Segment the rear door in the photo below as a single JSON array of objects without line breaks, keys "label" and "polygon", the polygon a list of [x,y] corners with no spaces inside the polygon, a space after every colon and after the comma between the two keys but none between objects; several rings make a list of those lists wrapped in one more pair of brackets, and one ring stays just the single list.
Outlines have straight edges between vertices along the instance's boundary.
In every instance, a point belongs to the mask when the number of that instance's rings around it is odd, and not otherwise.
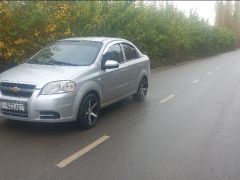
[{"label": "rear door", "polygon": [[124,54],[125,62],[128,74],[127,72],[126,76],[127,74],[128,85],[129,83],[128,89],[128,93],[132,93],[136,91],[138,86],[137,82],[139,74],[140,74],[142,66],[141,63],[140,56],[134,46],[131,45],[127,43],[121,43],[121,46]]}]

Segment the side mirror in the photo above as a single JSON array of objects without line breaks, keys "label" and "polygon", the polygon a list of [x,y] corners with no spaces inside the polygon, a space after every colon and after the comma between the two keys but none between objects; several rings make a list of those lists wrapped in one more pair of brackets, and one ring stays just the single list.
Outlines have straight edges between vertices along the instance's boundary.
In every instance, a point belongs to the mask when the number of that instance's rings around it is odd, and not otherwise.
[{"label": "side mirror", "polygon": [[107,60],[104,65],[103,68],[104,69],[111,69],[118,68],[119,67],[119,63],[117,61],[113,60]]}]

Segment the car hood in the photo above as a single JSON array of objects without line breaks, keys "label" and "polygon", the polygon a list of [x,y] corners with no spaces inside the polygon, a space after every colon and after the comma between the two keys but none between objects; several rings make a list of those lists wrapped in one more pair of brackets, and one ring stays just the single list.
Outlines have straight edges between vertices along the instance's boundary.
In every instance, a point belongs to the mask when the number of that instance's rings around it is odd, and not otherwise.
[{"label": "car hood", "polygon": [[30,64],[24,63],[8,70],[0,74],[0,81],[3,82],[12,82],[21,83],[32,84],[36,85],[36,88],[41,88],[48,83],[53,81],[64,80],[71,80],[70,78],[75,75],[85,71],[90,68],[88,67],[90,66],[64,66],[48,65]]}]

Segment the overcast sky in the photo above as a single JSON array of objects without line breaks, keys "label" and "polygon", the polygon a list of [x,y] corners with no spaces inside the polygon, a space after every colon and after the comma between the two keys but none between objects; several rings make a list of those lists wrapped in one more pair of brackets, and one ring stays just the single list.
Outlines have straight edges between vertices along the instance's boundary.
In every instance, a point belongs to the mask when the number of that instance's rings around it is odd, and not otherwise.
[{"label": "overcast sky", "polygon": [[180,9],[186,12],[187,16],[188,15],[191,9],[196,9],[197,13],[200,14],[198,15],[204,18],[204,19],[208,19],[210,24],[214,24],[215,14],[215,2],[217,1],[169,1],[171,2],[177,6]]}]

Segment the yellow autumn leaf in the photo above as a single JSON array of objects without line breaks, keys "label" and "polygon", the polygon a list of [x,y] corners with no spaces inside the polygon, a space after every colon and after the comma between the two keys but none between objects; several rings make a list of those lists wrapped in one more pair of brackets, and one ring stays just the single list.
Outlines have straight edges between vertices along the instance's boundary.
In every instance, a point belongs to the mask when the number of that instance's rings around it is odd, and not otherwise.
[{"label": "yellow autumn leaf", "polygon": [[34,36],[38,36],[40,33],[36,31],[34,34]]},{"label": "yellow autumn leaf", "polygon": [[54,32],[56,30],[57,26],[56,24],[49,24],[46,29],[46,32],[51,33],[49,32]]},{"label": "yellow autumn leaf", "polygon": [[14,41],[15,44],[18,45],[26,43],[28,41],[25,39],[20,39],[22,38],[19,39]]},{"label": "yellow autumn leaf", "polygon": [[4,48],[5,47],[3,42],[1,40],[0,42],[0,48]]},{"label": "yellow autumn leaf", "polygon": [[70,35],[71,33],[70,27],[69,29],[68,27],[64,33],[66,35]]},{"label": "yellow autumn leaf", "polygon": [[9,57],[13,54],[10,52],[9,52],[5,53],[6,58],[7,57]]}]

